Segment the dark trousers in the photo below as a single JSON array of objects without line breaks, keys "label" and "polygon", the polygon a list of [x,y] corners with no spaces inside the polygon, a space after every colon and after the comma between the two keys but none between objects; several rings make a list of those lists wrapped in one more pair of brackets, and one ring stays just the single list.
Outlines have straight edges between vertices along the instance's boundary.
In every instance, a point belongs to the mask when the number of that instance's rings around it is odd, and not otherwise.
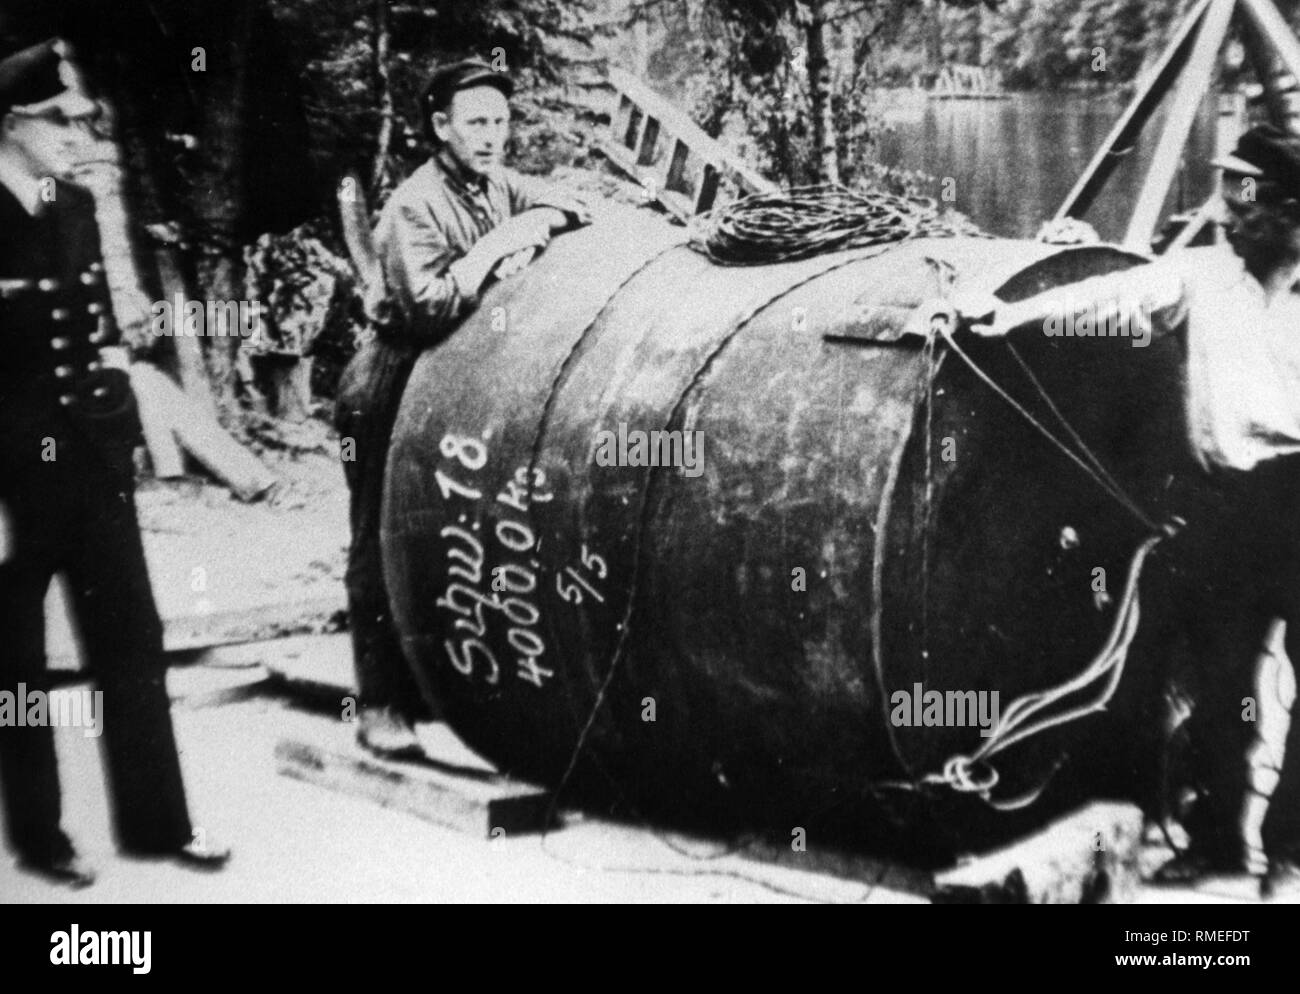
[{"label": "dark trousers", "polygon": [[[1218,586],[1219,595],[1201,604],[1187,623],[1191,648],[1198,661],[1194,667],[1196,707],[1188,724],[1189,737],[1202,794],[1188,826],[1199,845],[1235,857],[1240,853],[1242,812],[1247,797],[1255,792],[1250,754],[1258,738],[1257,666],[1271,622],[1279,617],[1287,622],[1286,650],[1293,668],[1300,664],[1300,531],[1296,512],[1300,505],[1300,458],[1288,457],[1264,462],[1249,473],[1224,473],[1220,479],[1225,505],[1236,515],[1214,523],[1209,530],[1227,537],[1227,542],[1201,557],[1194,576],[1207,577]],[[1270,798],[1262,830],[1264,847],[1271,854],[1300,853],[1300,714],[1293,705],[1280,778]]]},{"label": "dark trousers", "polygon": [[403,653],[393,620],[383,571],[380,537],[383,484],[388,448],[403,392],[419,352],[377,340],[362,346],[343,373],[337,394],[335,424],[340,436],[344,471],[350,492],[351,537],[345,583],[347,592],[356,677],[362,706],[391,707],[411,718],[424,716],[423,698]]},{"label": "dark trousers", "polygon": [[[140,852],[162,852],[190,841],[191,831],[165,685],[161,626],[152,595],[135,509],[130,465],[110,464],[94,446],[62,441],[52,462],[4,460],[0,499],[8,519],[9,555],[0,565],[0,687],[16,694],[20,682],[30,691],[48,689],[44,637],[44,600],[53,574],[63,572],[69,581],[72,612],[90,670],[102,694],[102,741],[118,842],[124,849]],[[61,806],[53,728],[43,727],[0,727],[0,763],[9,843],[20,853],[34,859],[63,855],[70,845],[60,826]]]},{"label": "dark trousers", "polygon": [[[1293,858],[1300,857],[1300,711],[1292,704],[1291,721],[1286,740],[1282,771],[1278,784],[1271,797],[1268,814],[1263,827],[1263,839],[1266,850],[1272,853],[1286,854]],[[1290,614],[1287,623],[1286,651],[1293,670],[1300,665],[1300,610]]]}]

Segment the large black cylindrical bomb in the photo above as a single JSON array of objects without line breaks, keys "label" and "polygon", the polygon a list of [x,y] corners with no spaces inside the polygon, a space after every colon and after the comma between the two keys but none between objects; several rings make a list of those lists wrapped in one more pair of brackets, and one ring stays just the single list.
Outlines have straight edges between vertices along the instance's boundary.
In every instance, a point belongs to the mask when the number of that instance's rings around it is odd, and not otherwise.
[{"label": "large black cylindrical bomb", "polygon": [[[1144,349],[1128,338],[1056,338],[1030,328],[1011,337],[1028,375],[1003,341],[967,340],[968,354],[1026,407],[1019,413],[945,347],[902,332],[916,306],[957,287],[999,291],[1007,301],[1140,262],[1108,246],[1071,249],[996,239],[927,239],[764,267],[724,268],[683,245],[683,233],[637,211],[617,211],[591,228],[559,237],[525,273],[492,288],[459,330],[420,359],[405,394],[389,460],[383,551],[397,620],[415,669],[466,742],[514,774],[606,798],[628,813],[774,827],[816,825],[867,840],[892,828],[951,847],[1010,833],[1031,817],[993,814],[977,800],[915,783],[985,741],[972,713],[963,725],[914,722],[899,693],[998,693],[998,706],[1067,679],[1083,667],[1110,632],[1127,561],[1147,531],[1115,499],[1033,428],[1026,412],[1066,437],[1043,392],[1111,472],[1157,511],[1170,468],[1183,469],[1176,340],[1159,335]],[[1031,790],[1055,772],[1067,753],[1101,726],[1089,718],[999,756],[1000,792]],[[1140,676],[1131,681],[1137,707],[1152,690]],[[1109,595],[1094,590],[1100,568]]]}]

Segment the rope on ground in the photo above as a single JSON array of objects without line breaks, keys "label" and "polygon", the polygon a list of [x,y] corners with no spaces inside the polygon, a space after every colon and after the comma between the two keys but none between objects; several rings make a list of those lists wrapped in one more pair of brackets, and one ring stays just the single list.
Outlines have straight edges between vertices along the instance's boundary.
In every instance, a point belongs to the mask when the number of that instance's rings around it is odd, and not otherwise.
[{"label": "rope on ground", "polygon": [[935,201],[928,198],[899,196],[878,190],[857,190],[834,184],[819,184],[745,197],[691,219],[691,246],[721,265],[756,265],[799,260],[819,254],[901,241],[917,237],[985,236],[975,225],[955,211],[940,211]]}]

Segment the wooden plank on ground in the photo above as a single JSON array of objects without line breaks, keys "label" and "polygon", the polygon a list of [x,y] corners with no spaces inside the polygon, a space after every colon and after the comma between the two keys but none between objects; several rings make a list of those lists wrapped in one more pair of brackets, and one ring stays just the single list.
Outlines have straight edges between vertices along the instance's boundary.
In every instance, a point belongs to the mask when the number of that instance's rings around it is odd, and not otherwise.
[{"label": "wooden plank on ground", "polygon": [[163,617],[165,649],[170,652],[188,651],[220,645],[252,642],[269,638],[278,633],[295,633],[325,624],[331,617],[346,606],[345,593],[341,589],[331,594],[242,606],[227,610]]},{"label": "wooden plank on ground", "polygon": [[[184,394],[201,410],[215,422],[217,418],[216,402],[213,395],[201,344],[197,337],[177,334],[172,337]],[[161,246],[155,252],[155,260],[165,301],[170,303],[178,297],[187,298],[185,282],[175,250],[169,246]],[[181,316],[175,315],[178,322]]]},{"label": "wooden plank on ground", "polygon": [[937,903],[1019,903],[1042,904],[1122,903],[1132,901],[1140,884],[1139,863],[1143,830],[1143,814],[1135,805],[1096,801],[1056,821],[1035,834],[999,850],[964,861],[955,868],[936,874],[933,900]]},{"label": "wooden plank on ground", "polygon": [[160,479],[178,478],[184,475],[184,461],[171,424],[171,415],[167,401],[152,386],[149,377],[133,379],[133,389],[137,402],[145,443],[151,459],[154,476]]},{"label": "wooden plank on ground", "polygon": [[231,490],[240,500],[251,501],[263,495],[277,482],[277,477],[255,457],[225,432],[215,418],[186,394],[163,373],[146,363],[132,363],[130,369],[132,386],[138,395],[147,394],[160,422],[170,427],[176,434],[184,448]]},{"label": "wooden plank on ground", "polygon": [[907,866],[899,862],[833,845],[822,844],[814,838],[806,839],[802,848],[796,850],[789,840],[760,838],[745,841],[736,852],[746,860],[849,880],[856,880],[896,895],[908,895],[919,900],[929,896],[934,878],[928,872]]},{"label": "wooden plank on ground", "polygon": [[277,745],[275,754],[280,774],[350,795],[358,796],[410,814],[437,825],[485,838],[534,832],[559,825],[558,813],[549,825],[544,820],[552,811],[551,798],[532,786],[500,777],[480,779],[441,771],[431,765],[382,761],[363,752],[358,746],[350,753],[288,738]]},{"label": "wooden plank on ground", "polygon": [[262,640],[237,646],[214,648],[204,654],[204,662],[211,665],[237,667],[252,665],[264,665],[274,678],[291,686],[294,691],[310,699],[336,701],[345,696],[355,696],[357,692],[353,664],[352,640],[348,632],[326,634],[312,634]]}]

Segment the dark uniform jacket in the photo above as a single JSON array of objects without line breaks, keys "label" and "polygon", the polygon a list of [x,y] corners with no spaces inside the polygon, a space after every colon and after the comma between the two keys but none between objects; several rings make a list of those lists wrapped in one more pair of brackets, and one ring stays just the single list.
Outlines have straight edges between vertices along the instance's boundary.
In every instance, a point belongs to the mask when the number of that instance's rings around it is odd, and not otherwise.
[{"label": "dark uniform jacket", "polygon": [[131,452],[139,437],[139,425],[126,371],[103,366],[99,349],[119,341],[104,273],[92,194],[76,184],[55,181],[52,201],[42,202],[37,216],[31,216],[8,189],[0,184],[0,388],[0,478],[10,478],[23,467],[40,461],[45,440],[52,439],[60,452],[67,446],[94,448],[116,465],[130,465]]},{"label": "dark uniform jacket", "polygon": [[[154,603],[133,498],[132,451],[140,430],[126,371],[101,365],[100,349],[117,341],[105,278],[92,195],[76,185],[58,182],[33,217],[6,186],[0,187],[0,515],[7,546],[0,558],[0,685],[47,687],[43,605],[51,576],[64,574],[86,664],[103,694],[105,766],[119,842],[127,850],[143,853],[173,852],[192,837],[164,679],[162,628]],[[9,843],[28,859],[43,860],[70,852],[71,844],[60,828],[61,803],[53,729],[48,724],[0,730],[0,782]]]}]

